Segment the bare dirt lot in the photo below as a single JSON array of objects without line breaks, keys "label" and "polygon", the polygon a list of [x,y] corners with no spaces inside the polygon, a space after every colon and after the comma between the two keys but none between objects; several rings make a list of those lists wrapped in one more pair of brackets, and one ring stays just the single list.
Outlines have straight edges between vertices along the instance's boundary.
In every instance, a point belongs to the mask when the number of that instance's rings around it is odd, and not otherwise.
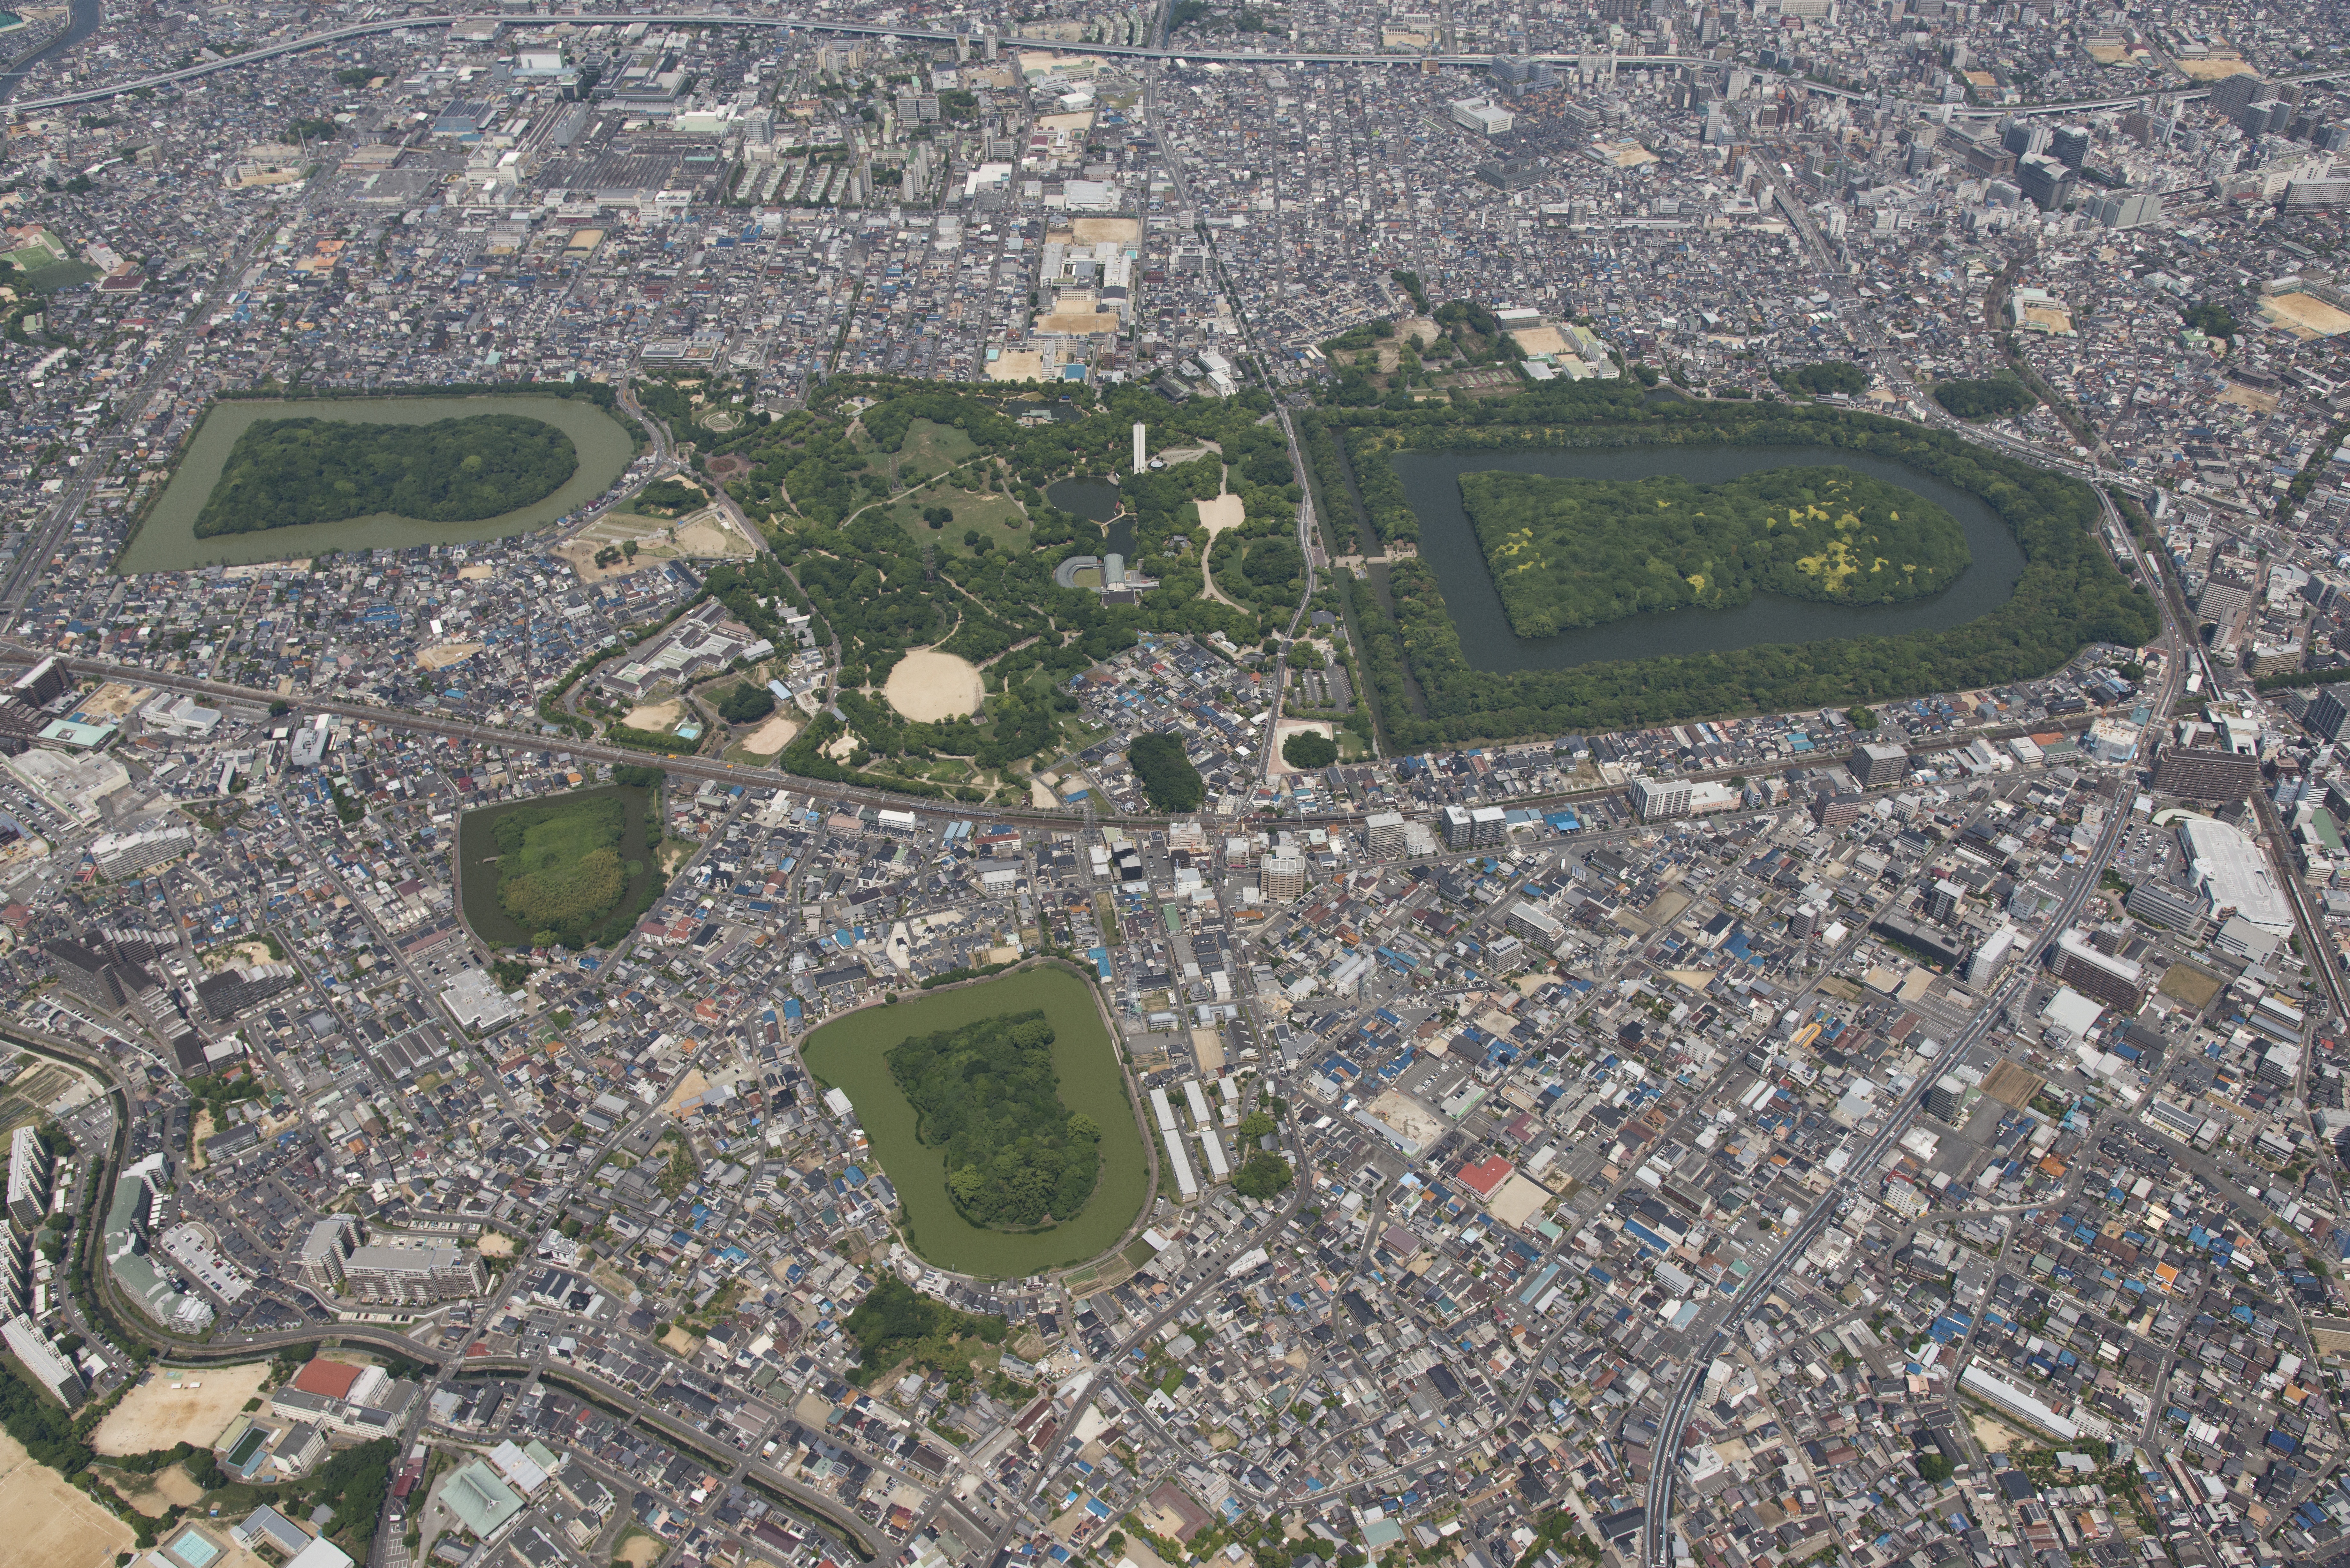
[{"label": "bare dirt lot", "polygon": [[192,1507],[204,1497],[204,1490],[180,1466],[174,1465],[149,1478],[120,1472],[100,1471],[109,1486],[130,1505],[150,1518],[162,1518],[172,1506]]},{"label": "bare dirt lot", "polygon": [[131,1550],[136,1536],[130,1527],[73,1488],[57,1471],[32,1462],[22,1445],[0,1432],[0,1540],[8,1542],[8,1559],[46,1568],[106,1568],[117,1554]]},{"label": "bare dirt lot", "polygon": [[419,665],[426,670],[438,670],[457,665],[483,650],[484,645],[477,642],[443,642],[422,651],[418,658]]},{"label": "bare dirt lot", "polygon": [[2262,303],[2262,312],[2288,330],[2303,337],[2332,337],[2350,329],[2350,315],[2312,296],[2296,292],[2274,296]]},{"label": "bare dirt lot", "polygon": [[615,1561],[628,1564],[629,1568],[647,1568],[658,1559],[663,1549],[662,1543],[654,1537],[639,1532],[629,1534],[619,1548]]},{"label": "bare dirt lot", "polygon": [[1226,491],[1217,496],[1196,503],[1201,524],[1211,540],[1226,529],[1236,526],[1245,520],[1242,498]]},{"label": "bare dirt lot", "polygon": [[711,1086],[711,1083],[698,1067],[689,1069],[663,1107],[663,1115],[674,1116],[684,1102],[706,1092]]},{"label": "bare dirt lot", "polygon": [[206,1367],[190,1372],[175,1384],[160,1371],[152,1372],[109,1413],[92,1436],[92,1447],[101,1455],[138,1454],[171,1448],[182,1440],[200,1447],[209,1445],[260,1390],[269,1373],[269,1364],[265,1362],[223,1367]]},{"label": "bare dirt lot", "polygon": [[795,720],[779,713],[768,718],[740,742],[744,750],[754,754],[770,755],[781,753],[798,732],[800,726]]},{"label": "bare dirt lot", "polygon": [[1128,218],[1077,218],[1070,224],[1075,238],[1079,244],[1089,244],[1104,242],[1119,243],[1140,238],[1140,223],[1139,220]]},{"label": "bare dirt lot", "polygon": [[513,1239],[499,1232],[485,1231],[477,1239],[476,1249],[483,1257],[491,1259],[510,1257],[515,1254],[515,1245]]},{"label": "bare dirt lot", "polygon": [[637,705],[624,717],[623,722],[628,727],[659,733],[676,722],[683,710],[680,701],[672,700],[660,703]]},{"label": "bare dirt lot", "polygon": [[2200,82],[2217,81],[2230,76],[2246,72],[2250,69],[2241,58],[2231,57],[2221,58],[2175,60],[2178,68],[2191,79]]},{"label": "bare dirt lot", "polygon": [[927,722],[978,711],[983,696],[983,683],[977,669],[964,659],[931,650],[914,650],[905,655],[892,669],[883,693],[890,703],[909,719]]}]

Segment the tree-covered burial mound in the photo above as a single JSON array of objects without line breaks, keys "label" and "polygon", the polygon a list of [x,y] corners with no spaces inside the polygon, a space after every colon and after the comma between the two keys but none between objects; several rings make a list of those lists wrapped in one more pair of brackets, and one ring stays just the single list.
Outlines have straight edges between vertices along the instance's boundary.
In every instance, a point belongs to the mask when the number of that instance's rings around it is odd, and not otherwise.
[{"label": "tree-covered burial mound", "polygon": [[575,948],[588,945],[593,934],[621,903],[630,881],[644,869],[620,856],[627,818],[622,801],[608,794],[515,808],[497,821],[494,831],[500,857],[497,895],[502,909],[522,927],[542,940],[551,937]]},{"label": "tree-covered burial mound", "polygon": [[478,414],[419,424],[368,423],[310,418],[258,421],[232,446],[219,479],[192,524],[197,538],[330,522],[384,512],[421,522],[464,522],[496,516],[542,500],[568,482],[579,465],[572,437],[543,421],[512,414]]},{"label": "tree-covered burial mound", "polygon": [[1100,1128],[1089,1116],[1071,1112],[1060,1098],[1051,1050],[1055,1035],[1040,1009],[978,1020],[961,1028],[909,1039],[887,1054],[893,1078],[917,1115],[917,1134],[924,1144],[944,1148],[947,1190],[960,1211],[973,1223],[1012,1231],[1071,1219],[1091,1196],[1100,1165]]},{"label": "tree-covered burial mound", "polygon": [[1459,486],[1513,630],[1521,638],[1539,638],[1648,611],[1742,606],[1757,588],[1843,605],[1893,603],[1921,597],[1950,586],[1971,562],[1961,527],[1947,512],[1914,493],[1836,465],[1768,470],[1709,486],[1674,476],[1614,481],[1494,472],[1463,474]]}]

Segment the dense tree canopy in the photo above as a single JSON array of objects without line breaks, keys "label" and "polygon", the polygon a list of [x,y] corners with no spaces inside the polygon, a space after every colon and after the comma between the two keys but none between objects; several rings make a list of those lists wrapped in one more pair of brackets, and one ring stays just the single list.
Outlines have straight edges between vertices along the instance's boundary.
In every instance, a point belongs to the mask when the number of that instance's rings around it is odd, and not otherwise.
[{"label": "dense tree canopy", "polygon": [[1934,389],[1935,399],[1950,413],[1962,419],[1985,419],[2017,413],[2033,407],[2037,400],[2021,382],[2006,376],[1977,380],[1957,379],[1938,383]]},{"label": "dense tree canopy", "polygon": [[950,1340],[966,1335],[990,1344],[1001,1344],[1008,1333],[1008,1321],[999,1314],[984,1316],[964,1314],[914,1291],[893,1272],[884,1272],[862,1303],[843,1321],[842,1328],[858,1347],[859,1366],[850,1373],[851,1381],[866,1386],[906,1360],[935,1370],[962,1364],[949,1348]]},{"label": "dense tree canopy", "polygon": [[1283,742],[1282,753],[1284,761],[1292,767],[1307,770],[1326,768],[1336,760],[1337,746],[1330,737],[1317,731],[1301,731],[1289,736]]},{"label": "dense tree canopy", "polygon": [[1463,474],[1459,486],[1513,629],[1519,637],[1538,638],[1645,611],[1742,606],[1757,588],[1838,604],[1896,603],[1939,591],[1971,562],[1961,528],[1948,513],[1916,493],[1838,466],[1772,469],[1707,486],[1671,475],[1632,481],[1558,478],[1508,471]]},{"label": "dense tree canopy", "polygon": [[888,1053],[893,1078],[916,1111],[920,1141],[944,1149],[947,1189],[960,1211],[975,1224],[1020,1230],[1071,1218],[1090,1198],[1099,1168],[1098,1127],[1091,1118],[1073,1116],[1061,1099],[1051,1049],[1055,1034],[1040,1010],[1032,1010],[977,1021],[961,1028],[910,1039]]},{"label": "dense tree canopy", "polygon": [[380,512],[427,522],[469,521],[495,516],[546,498],[569,481],[577,467],[577,452],[569,435],[545,421],[511,414],[482,414],[417,424],[380,424],[307,418],[256,421],[237,439],[192,528],[198,538],[334,521]]},{"label": "dense tree canopy", "polygon": [[1868,373],[1859,366],[1846,361],[1825,361],[1792,369],[1779,373],[1775,379],[1787,389],[1816,394],[1836,393],[1856,396],[1866,391],[1869,384]]},{"label": "dense tree canopy", "polygon": [[746,680],[738,682],[720,694],[715,704],[720,716],[731,724],[739,724],[763,718],[773,712],[776,702],[772,690],[763,684]]},{"label": "dense tree canopy", "polygon": [[642,872],[641,865],[620,857],[626,810],[615,796],[590,794],[544,805],[515,806],[498,820],[494,830],[499,851],[497,894],[501,908],[523,928],[534,933],[547,933],[574,947],[584,946],[621,903],[629,881]]},{"label": "dense tree canopy", "polygon": [[1141,783],[1153,811],[1168,813],[1183,813],[1197,810],[1204,799],[1205,781],[1188,761],[1180,742],[1173,736],[1149,732],[1135,738],[1130,746],[1127,759]]}]

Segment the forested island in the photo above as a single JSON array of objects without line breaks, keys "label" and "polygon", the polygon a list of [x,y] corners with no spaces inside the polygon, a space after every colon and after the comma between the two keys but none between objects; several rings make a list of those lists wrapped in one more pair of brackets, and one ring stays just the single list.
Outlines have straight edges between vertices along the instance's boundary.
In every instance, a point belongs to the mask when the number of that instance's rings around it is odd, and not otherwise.
[{"label": "forested island", "polygon": [[576,948],[586,947],[620,906],[630,881],[643,873],[642,864],[622,858],[621,848],[626,831],[626,807],[617,795],[595,794],[513,808],[495,823],[494,835],[499,853],[497,899],[507,915],[546,946],[560,941]]},{"label": "forested island", "polygon": [[1961,574],[1971,560],[1960,525],[1947,512],[1913,493],[1837,465],[1767,470],[1709,486],[1669,475],[1634,481],[1558,478],[1508,471],[1463,474],[1459,487],[1513,632],[1537,639],[1648,611],[1742,606],[1757,588],[1848,606],[1899,602],[1939,591]]},{"label": "forested island", "polygon": [[309,418],[257,421],[238,438],[192,526],[197,538],[338,521],[382,512],[421,522],[464,522],[496,516],[542,500],[568,482],[578,467],[578,452],[569,434],[542,421],[513,414],[478,414],[418,424],[370,423]]},{"label": "forested island", "polygon": [[944,1149],[947,1190],[961,1213],[972,1223],[1004,1230],[1026,1229],[1072,1218],[1091,1195],[1100,1166],[1098,1124],[1062,1102],[1051,1049],[1056,1035],[1040,1009],[978,1020],[958,1029],[911,1038],[889,1051],[888,1060],[894,1080],[918,1116],[917,1135],[924,1144]]}]

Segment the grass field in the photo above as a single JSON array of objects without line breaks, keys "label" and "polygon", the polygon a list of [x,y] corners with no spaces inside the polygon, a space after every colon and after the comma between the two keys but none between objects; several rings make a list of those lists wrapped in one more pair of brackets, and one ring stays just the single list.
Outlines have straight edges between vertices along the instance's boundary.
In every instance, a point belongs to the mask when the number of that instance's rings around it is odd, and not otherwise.
[{"label": "grass field", "polygon": [[889,472],[893,479],[910,469],[925,478],[936,477],[949,468],[967,460],[977,452],[976,443],[962,431],[922,419],[911,422],[900,452],[890,458]]},{"label": "grass field", "polygon": [[[1018,504],[1003,493],[969,493],[950,485],[931,485],[916,490],[890,504],[885,514],[919,544],[935,545],[941,558],[975,553],[962,542],[964,531],[976,528],[996,551],[1024,554],[1032,548],[1031,532]],[[953,521],[933,531],[920,516],[924,508],[942,505],[953,512]]]},{"label": "grass field", "polygon": [[508,916],[523,926],[582,939],[620,903],[633,874],[620,855],[625,817],[621,801],[610,795],[590,794],[523,807],[498,824],[498,901]]}]

